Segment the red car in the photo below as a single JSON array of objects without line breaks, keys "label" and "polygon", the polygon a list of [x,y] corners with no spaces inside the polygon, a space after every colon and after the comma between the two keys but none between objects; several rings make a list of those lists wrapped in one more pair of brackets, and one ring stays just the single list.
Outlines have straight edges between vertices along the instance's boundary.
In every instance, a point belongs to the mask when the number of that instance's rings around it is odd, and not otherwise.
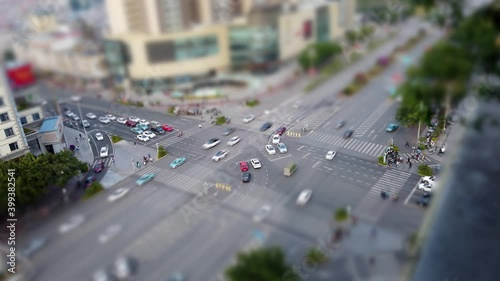
[{"label": "red car", "polygon": [[282,126],[283,127],[281,127],[276,130],[276,134],[280,135],[281,136],[284,132],[285,134],[286,128]]},{"label": "red car", "polygon": [[239,165],[241,171],[244,172],[248,171],[249,169],[247,162],[240,162]]},{"label": "red car", "polygon": [[95,173],[100,173],[103,169],[102,165],[99,165],[95,167],[94,170]]},{"label": "red car", "polygon": [[135,127],[137,124],[138,123],[130,120],[127,120],[125,123],[125,125],[131,127]]},{"label": "red car", "polygon": [[166,124],[165,124],[161,127],[164,131],[169,132],[170,132],[174,130],[173,127]]}]

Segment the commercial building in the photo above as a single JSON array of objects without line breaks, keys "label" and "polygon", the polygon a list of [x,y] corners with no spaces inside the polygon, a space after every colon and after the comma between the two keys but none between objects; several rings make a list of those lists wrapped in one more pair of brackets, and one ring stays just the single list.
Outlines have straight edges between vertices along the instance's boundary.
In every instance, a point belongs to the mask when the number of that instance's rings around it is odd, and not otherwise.
[{"label": "commercial building", "polygon": [[0,76],[0,160],[5,161],[17,158],[30,152],[36,155],[48,152],[51,153],[56,153],[66,148],[62,127],[62,118],[58,116],[48,118],[44,118],[43,110],[42,106],[43,102],[38,95],[36,82],[29,64],[15,62],[11,62],[1,67]]},{"label": "commercial building", "polygon": [[211,79],[216,73],[230,71],[234,69],[268,69],[293,58],[309,44],[318,41],[333,40],[341,36],[345,30],[352,28],[354,23],[355,1],[349,0],[329,1],[325,0],[317,1],[279,0],[271,1],[191,0],[147,0],[143,1],[123,0],[106,1],[110,28],[104,50],[109,69],[115,81],[126,86],[144,90],[189,88],[199,82]]}]

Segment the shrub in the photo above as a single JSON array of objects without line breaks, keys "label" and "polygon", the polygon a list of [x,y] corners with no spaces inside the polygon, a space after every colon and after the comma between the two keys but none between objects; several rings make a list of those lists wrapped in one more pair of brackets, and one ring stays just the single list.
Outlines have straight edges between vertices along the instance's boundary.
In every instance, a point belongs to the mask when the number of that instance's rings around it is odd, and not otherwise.
[{"label": "shrub", "polygon": [[368,81],[368,79],[365,73],[359,72],[361,73],[357,73],[354,78],[354,83],[361,85],[363,85],[367,83]]},{"label": "shrub", "polygon": [[374,65],[369,71],[369,75],[372,76],[377,76],[382,70],[382,68],[378,65]]},{"label": "shrub", "polygon": [[310,248],[306,256],[306,257],[310,262],[314,262],[318,264],[320,264],[325,262],[328,260],[329,256],[323,252],[323,251],[316,248],[317,247],[313,247],[311,248]]},{"label": "shrub", "polygon": [[169,105],[167,112],[170,114],[174,114],[175,108],[175,106],[171,105],[170,107]]},{"label": "shrub", "polygon": [[346,208],[340,208],[336,210],[334,214],[334,217],[337,222],[342,222],[347,220],[349,216],[349,214]]},{"label": "shrub", "polygon": [[353,94],[358,91],[359,87],[359,86],[353,83],[352,83],[349,85],[345,88],[344,87],[343,93],[348,96]]},{"label": "shrub", "polygon": [[386,163],[384,161],[384,156],[378,156],[378,163],[382,165],[386,165]]},{"label": "shrub", "polygon": [[390,147],[390,148],[397,152],[401,151],[400,150],[400,148],[399,147],[395,145],[392,145],[388,147]]},{"label": "shrub", "polygon": [[87,188],[83,198],[85,200],[90,198],[102,191],[104,190],[103,186],[99,183],[98,182],[94,182]]},{"label": "shrub", "polygon": [[246,102],[246,106],[251,107],[257,106],[260,102],[258,99],[254,99],[250,100],[247,100]]},{"label": "shrub", "polygon": [[425,150],[426,149],[426,145],[424,144],[420,144],[418,147],[419,150]]},{"label": "shrub", "polygon": [[137,107],[144,107],[144,103],[140,101],[137,101],[136,104]]},{"label": "shrub", "polygon": [[221,125],[226,123],[226,117],[224,116],[218,116],[216,119],[215,124],[217,125]]},{"label": "shrub", "polygon": [[86,173],[89,169],[89,165],[86,163],[82,162],[80,166],[80,170],[82,173]]},{"label": "shrub", "polygon": [[157,159],[161,159],[163,157],[167,155],[167,151],[164,146],[159,146],[158,148],[158,152]]},{"label": "shrub", "polygon": [[432,176],[432,170],[429,166],[425,164],[420,164],[418,168],[418,174],[422,176]]},{"label": "shrub", "polygon": [[112,142],[115,143],[119,142],[119,141],[123,140],[123,138],[119,136],[115,135],[112,135],[111,138]]}]

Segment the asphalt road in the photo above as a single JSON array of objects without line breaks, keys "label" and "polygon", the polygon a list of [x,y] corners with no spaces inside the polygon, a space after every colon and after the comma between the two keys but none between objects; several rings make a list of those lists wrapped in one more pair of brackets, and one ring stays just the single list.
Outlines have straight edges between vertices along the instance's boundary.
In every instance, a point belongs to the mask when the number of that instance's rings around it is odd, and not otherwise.
[{"label": "asphalt road", "polygon": [[[171,133],[139,145],[154,146],[157,142],[167,147],[168,156],[141,169],[103,194],[87,202],[78,202],[69,213],[56,216],[48,223],[26,235],[25,240],[35,237],[50,237],[50,243],[33,256],[32,260],[38,270],[37,280],[82,280],[89,277],[94,271],[112,264],[117,255],[123,254],[138,258],[140,266],[135,280],[162,280],[175,271],[185,272],[190,280],[215,280],[234,259],[235,252],[264,244],[278,244],[283,246],[291,262],[298,262],[317,239],[330,231],[333,211],[340,207],[351,206],[354,213],[361,218],[405,234],[416,230],[425,211],[401,200],[388,204],[380,199],[380,192],[385,191],[405,198],[411,194],[419,177],[408,172],[377,166],[376,157],[357,153],[348,147],[384,145],[396,135],[405,140],[404,132],[375,136],[371,131],[386,125],[395,107],[387,98],[384,79],[398,71],[397,65],[388,69],[382,77],[349,100],[326,99],[335,88],[339,79],[346,79],[344,72],[298,102],[291,100],[285,103],[286,113],[280,108],[246,125],[238,119],[228,126],[236,126],[238,130],[229,136],[221,136],[225,126],[213,126],[203,122],[202,128],[197,128],[202,119],[180,117],[83,98],[80,102],[83,116],[90,111],[100,116],[110,113],[118,117],[132,115],[173,125],[175,129],[184,131],[183,138]],[[284,135],[281,141],[287,145],[288,152],[284,154],[268,155],[264,148],[272,131],[280,125],[299,126],[306,122],[312,126],[328,125],[300,138]],[[358,135],[349,140],[336,139],[334,143],[341,143],[337,156],[331,161],[325,159],[326,152],[336,146],[312,137],[314,133],[332,133],[331,124],[340,117],[349,119],[346,127],[356,126]],[[92,128],[121,136],[133,142],[135,135],[124,125],[114,123],[100,124],[93,121]],[[256,170],[250,167],[253,177],[251,183],[242,183],[238,162],[248,161],[252,158],[260,158],[263,168]],[[82,215],[85,219],[82,224],[68,233],[60,233],[57,229],[73,215]],[[312,200],[304,207],[299,207],[294,203],[298,195],[305,187],[313,190]],[[132,188],[127,196],[116,202],[107,202],[107,196],[117,188]],[[260,224],[253,221],[254,213],[265,204],[273,207],[269,215]],[[135,187],[135,179],[146,173],[156,173],[155,179],[142,187]],[[283,176],[283,169],[291,160],[300,167],[292,177]],[[204,142],[213,137],[221,138],[221,144],[209,150],[201,149]],[[229,155],[217,163],[210,160],[218,149],[229,149]],[[182,156],[187,157],[187,163],[175,169],[168,167],[174,159]],[[240,135],[243,141],[233,147],[227,147],[226,143],[229,137]],[[273,127],[264,133],[258,129],[265,120],[273,120]],[[339,277],[343,273],[332,271],[328,281]],[[104,233],[111,233],[104,244],[99,241]],[[332,137],[340,137],[342,131],[333,131]],[[75,104],[69,100],[64,105],[74,108]],[[347,72],[356,73],[357,64]],[[315,280],[325,279],[314,275]],[[425,43],[418,47],[424,50]]]}]

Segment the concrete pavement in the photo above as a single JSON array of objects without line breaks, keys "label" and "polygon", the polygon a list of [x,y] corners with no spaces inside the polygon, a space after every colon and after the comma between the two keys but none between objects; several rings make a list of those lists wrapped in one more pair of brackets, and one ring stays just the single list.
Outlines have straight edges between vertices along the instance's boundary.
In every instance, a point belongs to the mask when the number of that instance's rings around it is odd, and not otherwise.
[{"label": "concrete pavement", "polygon": [[74,129],[64,126],[64,135],[67,142],[68,147],[71,145],[79,146],[79,150],[75,152],[75,156],[81,161],[87,163],[91,166],[94,162],[95,155],[90,145],[90,141],[81,128],[78,130]]}]

